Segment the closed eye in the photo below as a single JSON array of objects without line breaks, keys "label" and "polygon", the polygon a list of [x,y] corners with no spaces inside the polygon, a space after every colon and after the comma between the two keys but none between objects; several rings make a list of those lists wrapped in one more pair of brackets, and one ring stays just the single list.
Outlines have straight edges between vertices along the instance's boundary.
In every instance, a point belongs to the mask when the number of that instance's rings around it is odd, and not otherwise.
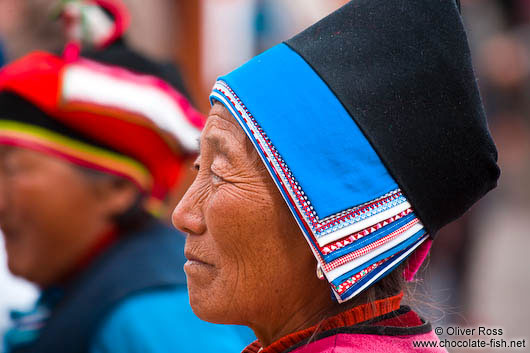
[{"label": "closed eye", "polygon": [[215,165],[212,165],[210,168],[211,176],[212,174],[212,179],[215,184],[223,183],[227,181],[215,171]]},{"label": "closed eye", "polygon": [[216,172],[211,171],[212,175],[212,180],[213,178],[214,183],[220,183],[225,181],[222,177],[215,173]]}]

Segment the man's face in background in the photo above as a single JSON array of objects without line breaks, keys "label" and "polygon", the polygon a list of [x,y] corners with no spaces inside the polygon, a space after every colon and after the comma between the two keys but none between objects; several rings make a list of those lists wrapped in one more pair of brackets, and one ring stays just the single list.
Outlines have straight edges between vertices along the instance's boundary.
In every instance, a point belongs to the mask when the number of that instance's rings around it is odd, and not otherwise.
[{"label": "man's face in background", "polygon": [[62,159],[38,152],[18,147],[0,146],[0,227],[4,235],[9,268],[12,273],[42,286],[54,284],[74,269],[97,240],[97,236],[109,228],[110,220],[109,213],[116,211],[117,201],[113,199],[113,193],[84,175],[80,170]]}]

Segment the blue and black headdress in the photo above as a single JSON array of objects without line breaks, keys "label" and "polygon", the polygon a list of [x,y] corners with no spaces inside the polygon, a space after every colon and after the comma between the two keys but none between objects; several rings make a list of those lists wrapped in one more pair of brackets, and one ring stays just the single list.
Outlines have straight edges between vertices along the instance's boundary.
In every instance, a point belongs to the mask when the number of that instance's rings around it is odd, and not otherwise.
[{"label": "blue and black headdress", "polygon": [[338,301],[346,301],[384,276],[421,246],[425,251],[439,229],[459,216],[496,185],[499,174],[496,149],[489,133],[471,62],[469,49],[458,7],[454,0],[417,1],[385,0],[355,0],[289,40],[270,49],[229,74],[218,79],[210,98],[225,105],[252,141],[297,221]]}]

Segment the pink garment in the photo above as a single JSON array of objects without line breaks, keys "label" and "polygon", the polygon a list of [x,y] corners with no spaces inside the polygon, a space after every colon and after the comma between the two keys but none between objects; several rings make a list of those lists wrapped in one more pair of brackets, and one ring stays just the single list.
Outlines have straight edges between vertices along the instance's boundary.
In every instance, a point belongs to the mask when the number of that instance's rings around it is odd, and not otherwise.
[{"label": "pink garment", "polygon": [[403,353],[407,352],[420,353],[440,353],[447,352],[446,348],[432,347],[427,348],[423,347],[414,348],[413,342],[437,342],[436,345],[440,342],[435,333],[433,331],[424,334],[401,336],[391,336],[367,334],[357,334],[341,333],[310,343],[292,351],[292,353],[387,353]]},{"label": "pink garment", "polygon": [[432,239],[428,239],[422,243],[414,252],[410,257],[408,261],[408,266],[404,271],[403,275],[406,281],[412,281],[415,275],[421,266],[428,254],[432,244]]}]

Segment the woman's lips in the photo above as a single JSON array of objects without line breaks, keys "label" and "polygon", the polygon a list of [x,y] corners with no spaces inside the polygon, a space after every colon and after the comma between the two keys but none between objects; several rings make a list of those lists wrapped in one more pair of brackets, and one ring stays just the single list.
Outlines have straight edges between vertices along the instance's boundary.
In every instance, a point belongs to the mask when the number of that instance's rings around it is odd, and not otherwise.
[{"label": "woman's lips", "polygon": [[212,266],[204,262],[197,260],[192,259],[188,259],[188,262],[187,260],[186,264],[191,265],[207,265]]},{"label": "woman's lips", "polygon": [[185,269],[191,267],[198,267],[196,266],[205,267],[211,267],[211,265],[206,264],[206,263],[194,260],[188,260],[184,265],[184,267]]},{"label": "woman's lips", "polygon": [[193,276],[202,273],[211,273],[211,272],[214,268],[214,266],[205,262],[202,261],[195,258],[186,256],[189,260],[184,264],[183,268],[187,276]]},{"label": "woman's lips", "polygon": [[184,250],[184,254],[188,261],[184,265],[184,269],[187,275],[189,275],[192,273],[201,273],[205,271],[210,272],[216,267],[205,258],[204,254],[208,254],[208,252],[204,250],[204,246],[202,243],[195,241],[188,236],[186,242]]},{"label": "woman's lips", "polygon": [[201,265],[212,266],[212,265],[201,259],[197,256],[191,253],[192,252],[185,251],[185,256],[187,259],[186,265],[190,265],[188,266],[195,265]]}]

